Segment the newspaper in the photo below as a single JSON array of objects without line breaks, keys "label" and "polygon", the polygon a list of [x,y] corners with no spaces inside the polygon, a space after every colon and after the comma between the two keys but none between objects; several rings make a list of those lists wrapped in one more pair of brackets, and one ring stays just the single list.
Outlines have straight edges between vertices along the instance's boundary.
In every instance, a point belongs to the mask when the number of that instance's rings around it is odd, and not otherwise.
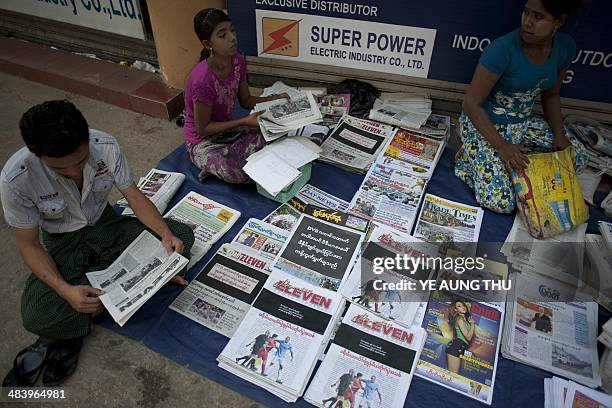
[{"label": "newspaper", "polygon": [[282,229],[289,231],[293,229],[299,219],[301,214],[305,214],[328,221],[334,224],[343,226],[354,229],[361,232],[367,232],[370,220],[338,210],[320,207],[312,204],[308,204],[296,197],[290,199],[276,209],[264,219],[264,221]]},{"label": "newspaper", "polygon": [[289,235],[289,231],[277,227],[257,219],[252,218],[247,221],[239,232],[234,238],[231,243],[234,247],[250,253],[256,254],[262,258],[271,261],[275,259],[286,240]]},{"label": "newspaper", "polygon": [[596,150],[603,153],[612,158],[612,128],[592,119],[586,117],[574,115],[570,115],[564,121],[565,125],[577,136]]},{"label": "newspaper", "polygon": [[413,236],[429,242],[478,242],[479,235],[484,211],[480,208],[456,202],[426,193]]},{"label": "newspaper", "polygon": [[350,212],[378,223],[388,225],[403,232],[410,232],[416,218],[418,208],[426,186],[426,179],[415,175],[398,166],[375,163],[367,173],[359,189],[350,203]]},{"label": "newspaper", "polygon": [[333,328],[333,323],[341,311],[344,302],[339,294],[309,284],[276,269],[270,276],[257,298],[240,325],[218,358],[219,366],[267,390],[288,402],[294,402],[303,392],[317,360]]},{"label": "newspaper", "polygon": [[286,134],[292,129],[297,129],[308,124],[320,121],[323,118],[321,112],[311,92],[300,92],[299,95],[293,95],[289,100],[285,99],[279,99],[272,101],[259,103],[254,108],[255,111],[264,111],[264,113],[257,118],[263,135],[267,142]]},{"label": "newspaper", "polygon": [[571,381],[570,381],[567,389],[564,408],[595,407],[612,407],[612,396],[605,393],[594,390]]},{"label": "newspaper", "polygon": [[542,369],[592,387],[601,386],[601,379],[597,351],[597,305],[592,299],[577,292],[576,287],[544,275],[538,275],[526,272],[512,274],[512,288],[508,293],[502,350],[503,356]]},{"label": "newspaper", "polygon": [[176,204],[164,217],[176,220],[190,226],[194,233],[195,240],[191,250],[191,256],[188,269],[200,260],[208,251],[234,224],[240,216],[240,212],[209,199],[195,192],[191,191]]},{"label": "newspaper", "polygon": [[432,113],[428,118],[425,124],[418,129],[419,132],[436,139],[440,139],[446,137],[450,132],[450,116],[434,114]]},{"label": "newspaper", "polygon": [[359,119],[346,115],[338,124],[321,146],[321,160],[327,162],[334,164],[351,171],[364,172],[369,168],[379,154],[385,144],[393,135],[395,131],[394,127],[376,122]]},{"label": "newspaper", "polygon": [[303,188],[297,193],[297,198],[309,204],[315,205],[319,207],[337,210],[346,212],[349,206],[349,203],[322,190],[310,184],[305,184]]},{"label": "newspaper", "polygon": [[490,405],[492,401],[504,310],[483,302],[478,302],[446,291],[436,291],[431,294],[422,326],[429,333],[416,370],[416,375],[474,399]]},{"label": "newspaper", "polygon": [[[434,270],[422,268],[413,271],[403,270],[386,269],[379,273],[374,273],[373,264],[376,258],[394,258],[398,255],[406,255],[410,257],[425,257],[437,255],[437,249],[431,244],[425,243],[410,236],[384,226],[379,226],[372,234],[360,257],[355,264],[347,281],[342,290],[342,294],[350,301],[359,305],[384,318],[392,320],[408,327],[415,326],[414,320],[418,308],[422,302],[427,302],[429,294],[423,291],[399,289],[407,282],[433,279]],[[416,326],[420,327],[420,321]]]},{"label": "newspaper", "polygon": [[545,398],[545,408],[564,408],[565,401],[565,397],[567,394],[567,390],[569,386],[569,381],[558,377],[554,377],[550,378],[544,378]]},{"label": "newspaper", "polygon": [[102,290],[106,293],[100,296],[101,301],[114,320],[121,326],[150,298],[164,285],[168,282],[187,265],[188,260],[176,251],[169,256],[160,241],[145,229],[109,267],[103,270],[85,273],[92,287]]},{"label": "newspaper", "polygon": [[[146,176],[139,180],[138,187],[142,192],[156,207],[162,215],[166,209],[168,204],[178,190],[185,179],[185,175],[181,173],[169,172],[157,169],[151,169]],[[127,208],[123,210],[122,215],[132,215],[134,214],[126,199],[124,198],[117,201],[117,205]]]},{"label": "newspaper", "polygon": [[335,406],[350,407],[403,407],[426,335],[425,331],[420,328],[407,329],[393,322],[385,320],[355,305],[351,305],[348,310],[322,363],[315,375],[304,397],[307,402],[319,407]]},{"label": "newspaper", "polygon": [[377,162],[386,165],[396,165],[408,169],[421,177],[430,178],[438,162],[444,148],[444,143],[400,128],[384,148],[383,153],[377,158]]},{"label": "newspaper", "polygon": [[342,118],[349,111],[350,105],[350,94],[331,94],[327,95],[319,95],[314,97],[322,114],[322,120],[316,123],[307,125],[298,129],[289,131],[289,136],[303,136],[308,138],[320,146],[325,139]]},{"label": "newspaper", "polygon": [[232,337],[267,279],[269,272],[263,269],[267,261],[252,255],[245,254],[243,262],[224,256],[220,249],[211,259],[202,270],[179,295],[170,306],[171,309],[227,337]]},{"label": "newspaper", "polygon": [[425,124],[431,113],[431,100],[423,96],[419,95],[393,96],[393,94],[388,94],[388,96],[383,95],[381,99],[376,100],[372,110],[370,110],[369,119],[378,121],[403,128],[412,129],[418,129]]},{"label": "newspaper", "polygon": [[603,200],[601,204],[601,208],[603,209],[605,213],[608,217],[612,217],[612,189]]},{"label": "newspaper", "polygon": [[347,278],[357,256],[364,233],[355,230],[350,228],[322,220],[303,213],[297,223],[275,261],[273,268],[299,278],[313,285],[322,287],[337,292]]}]

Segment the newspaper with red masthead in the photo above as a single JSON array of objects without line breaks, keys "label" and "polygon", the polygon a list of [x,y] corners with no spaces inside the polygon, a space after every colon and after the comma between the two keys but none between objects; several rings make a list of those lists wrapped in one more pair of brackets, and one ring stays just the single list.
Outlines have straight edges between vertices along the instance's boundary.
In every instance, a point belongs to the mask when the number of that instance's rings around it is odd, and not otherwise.
[{"label": "newspaper with red masthead", "polygon": [[242,322],[218,358],[220,367],[267,390],[288,402],[293,402],[302,395],[316,362],[332,332],[334,325],[344,306],[344,301],[340,294],[311,284],[278,270],[274,270]]},{"label": "newspaper with red masthead", "polygon": [[305,400],[316,406],[325,407],[338,403],[342,406],[379,407],[403,407],[410,385],[427,333],[421,328],[406,328],[392,321],[386,320],[356,305],[351,305],[346,313],[330,347],[321,365],[315,375],[305,395]]}]

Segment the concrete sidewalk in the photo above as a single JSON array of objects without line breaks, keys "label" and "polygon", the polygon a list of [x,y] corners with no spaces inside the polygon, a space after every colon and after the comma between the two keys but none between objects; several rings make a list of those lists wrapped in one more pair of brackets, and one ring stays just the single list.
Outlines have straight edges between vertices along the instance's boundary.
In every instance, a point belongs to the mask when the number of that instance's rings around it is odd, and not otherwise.
[{"label": "concrete sidewalk", "polygon": [[[150,350],[141,344],[96,326],[92,334],[86,339],[77,371],[64,387],[67,399],[61,406],[142,407],[244,407],[258,406],[250,400],[198,375]],[[105,131],[117,137],[130,163],[135,177],[141,177],[162,158],[182,143],[182,131],[173,122],[152,118],[80,96],[0,73],[0,167],[4,166],[9,157],[23,145],[18,126],[21,115],[32,105],[51,99],[68,99],[80,109],[91,127]],[[20,312],[20,298],[22,289],[29,272],[22,262],[15,243],[14,233],[1,218],[0,223],[0,252],[2,256],[2,283],[0,287],[0,318],[2,322],[0,348],[0,374],[3,378],[11,367],[14,356],[20,350],[35,341],[36,337],[22,329]],[[37,407],[58,406],[49,403],[30,404]],[[120,196],[116,189],[111,196],[111,202]]]}]

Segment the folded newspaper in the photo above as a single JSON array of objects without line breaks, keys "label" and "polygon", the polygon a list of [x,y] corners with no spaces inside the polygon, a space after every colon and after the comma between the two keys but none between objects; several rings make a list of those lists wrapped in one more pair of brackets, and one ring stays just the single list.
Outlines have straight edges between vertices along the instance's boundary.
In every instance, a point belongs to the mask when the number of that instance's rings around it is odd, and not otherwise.
[{"label": "folded newspaper", "polygon": [[[138,184],[138,188],[150,199],[162,215],[165,211],[168,204],[172,199],[185,179],[185,175],[181,173],[169,172],[157,169],[151,169],[146,176],[141,178]],[[134,214],[126,199],[124,198],[117,201],[117,205],[127,208],[123,210],[122,215],[132,215]]]},{"label": "folded newspaper", "polygon": [[369,119],[378,121],[403,128],[412,129],[419,129],[424,125],[431,114],[431,100],[424,96],[415,94],[383,94],[380,99],[376,100],[373,107],[369,115]]},{"label": "folded newspaper", "polygon": [[257,219],[251,217],[244,225],[231,242],[232,246],[248,253],[254,254],[266,260],[271,261],[275,259],[280,251],[289,235],[289,231]]},{"label": "folded newspaper", "polygon": [[168,282],[187,265],[188,260],[177,252],[168,255],[166,250],[158,239],[145,229],[110,266],[103,270],[85,273],[92,287],[102,290],[106,293],[100,296],[101,301],[114,320],[121,326],[150,298],[164,285]]},{"label": "folded newspaper", "polygon": [[425,330],[418,328],[405,328],[392,321],[386,320],[356,305],[350,305],[332,342],[304,397],[305,400],[318,407],[338,406],[343,407],[403,407],[426,336]]},{"label": "folded newspaper", "polygon": [[342,118],[348,111],[350,107],[350,94],[331,94],[327,95],[319,95],[314,97],[322,114],[322,120],[316,123],[310,124],[300,128],[289,131],[288,136],[303,136],[308,138],[320,146],[325,139]]},{"label": "folded newspaper", "polygon": [[416,175],[427,178],[431,177],[436,166],[444,149],[445,142],[429,138],[410,131],[399,129],[384,148],[382,153],[377,159],[377,163],[396,165],[407,169]]},{"label": "folded newspaper", "polygon": [[240,212],[209,199],[197,193],[191,191],[176,204],[164,217],[176,220],[190,226],[194,234],[195,240],[191,250],[191,256],[188,269],[200,260],[208,251],[234,224],[240,216]]},{"label": "folded newspaper", "polygon": [[[233,335],[255,299],[268,277],[269,273],[265,268],[268,263],[265,259],[245,253],[239,254],[237,249],[227,248],[217,252],[200,272],[181,293],[170,306],[171,309],[227,337]],[[223,252],[231,252],[232,257],[226,256]]]},{"label": "folded newspaper", "polygon": [[570,115],[565,119],[564,123],[576,136],[596,150],[612,157],[612,128],[601,123],[593,119],[581,116],[574,115]]},{"label": "folded newspaper", "polygon": [[379,154],[388,141],[395,133],[395,128],[392,126],[373,121],[360,119],[346,115],[337,125],[321,146],[321,156],[320,160],[354,172],[366,172]]},{"label": "folded newspaper", "polygon": [[526,272],[510,274],[512,284],[508,296],[501,351],[504,357],[545,370],[591,387],[601,386],[597,348],[597,331],[598,309],[592,298],[579,292],[576,287],[548,276]]},{"label": "folded newspaper", "polygon": [[568,381],[558,377],[544,378],[545,402],[544,408],[584,408],[591,407],[595,408],[612,407],[612,396],[581,385],[572,381]]},{"label": "folded newspaper", "polygon": [[274,270],[238,328],[218,358],[219,367],[265,389],[288,402],[294,402],[302,395],[318,359],[344,306],[344,302],[339,294],[317,286],[312,285],[278,270]]},{"label": "folded newspaper", "polygon": [[478,242],[479,234],[482,222],[484,211],[479,207],[474,207],[429,194],[426,194],[420,212],[413,235],[417,238],[430,242]]}]

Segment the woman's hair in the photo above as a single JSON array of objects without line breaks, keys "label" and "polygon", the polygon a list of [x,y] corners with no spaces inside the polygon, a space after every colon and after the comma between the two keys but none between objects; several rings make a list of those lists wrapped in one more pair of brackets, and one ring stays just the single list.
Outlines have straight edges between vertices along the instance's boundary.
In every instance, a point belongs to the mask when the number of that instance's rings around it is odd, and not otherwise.
[{"label": "woman's hair", "polygon": [[543,7],[557,19],[561,17],[564,14],[569,14],[575,8],[579,6],[583,2],[580,0],[541,0]]},{"label": "woman's hair", "polygon": [[[228,15],[220,9],[212,8],[208,8],[200,11],[194,16],[194,29],[197,36],[201,43],[203,40],[210,40],[212,34],[216,26],[220,23],[226,21],[231,21]],[[201,52],[200,57],[200,61],[207,59],[210,55],[210,50],[204,47]]]},{"label": "woman's hair", "polygon": [[468,319],[470,315],[469,310],[469,309],[466,303],[460,300],[456,300],[451,303],[451,304],[448,310],[448,315],[449,327],[450,325],[452,332],[454,338],[455,334],[455,325],[459,316],[459,314],[455,309],[455,307],[457,303],[461,303],[466,308],[465,319]]},{"label": "woman's hair", "polygon": [[29,150],[38,157],[45,156],[57,158],[64,157],[75,152],[82,143],[89,141],[89,131],[88,124],[82,114],[73,104],[66,100],[53,100],[34,106],[24,113],[19,124],[22,137]]}]

